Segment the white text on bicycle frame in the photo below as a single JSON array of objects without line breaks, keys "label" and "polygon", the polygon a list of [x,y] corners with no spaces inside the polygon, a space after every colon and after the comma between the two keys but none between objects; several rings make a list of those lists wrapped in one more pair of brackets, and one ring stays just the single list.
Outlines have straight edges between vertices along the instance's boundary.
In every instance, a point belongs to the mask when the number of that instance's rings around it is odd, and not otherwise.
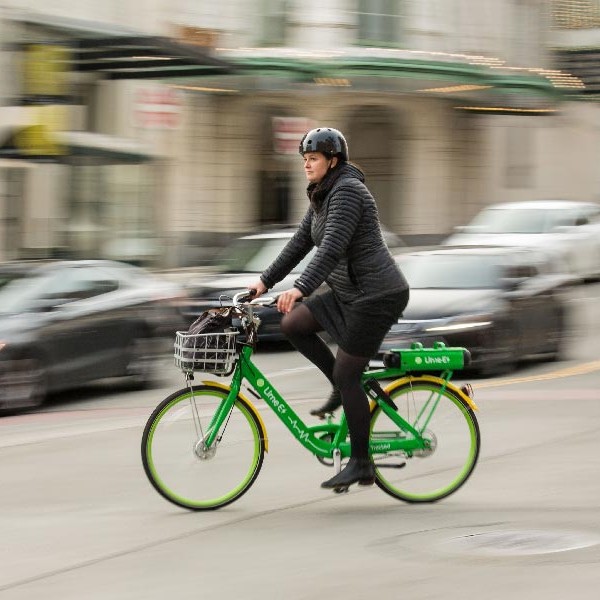
[{"label": "white text on bicycle frame", "polygon": [[297,421],[296,419],[292,420],[292,418],[288,416],[288,419],[293,428],[297,433],[298,431],[298,438],[301,440],[307,441],[309,438],[309,433],[305,431],[304,431],[297,425]]},{"label": "white text on bicycle frame", "polygon": [[[270,387],[264,388],[264,392],[268,399],[270,401],[280,414],[284,415],[286,412],[284,405],[278,401]],[[292,418],[288,416],[288,420],[294,431],[298,432],[298,437],[300,440],[307,441],[309,440],[309,432],[303,430],[297,425],[297,420]]]},{"label": "white text on bicycle frame", "polygon": [[267,397],[280,414],[285,414],[286,410],[283,404],[278,401],[270,387],[264,388],[264,392]]}]

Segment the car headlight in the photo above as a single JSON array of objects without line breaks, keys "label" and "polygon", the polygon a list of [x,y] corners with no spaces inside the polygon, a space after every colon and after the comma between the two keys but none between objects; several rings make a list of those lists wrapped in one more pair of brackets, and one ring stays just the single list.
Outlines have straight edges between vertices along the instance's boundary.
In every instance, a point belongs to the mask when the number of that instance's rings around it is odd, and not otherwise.
[{"label": "car headlight", "polygon": [[461,331],[486,328],[491,326],[494,321],[490,314],[475,314],[473,315],[463,315],[447,320],[445,323],[433,324],[424,328],[424,331],[431,333],[437,333]]}]

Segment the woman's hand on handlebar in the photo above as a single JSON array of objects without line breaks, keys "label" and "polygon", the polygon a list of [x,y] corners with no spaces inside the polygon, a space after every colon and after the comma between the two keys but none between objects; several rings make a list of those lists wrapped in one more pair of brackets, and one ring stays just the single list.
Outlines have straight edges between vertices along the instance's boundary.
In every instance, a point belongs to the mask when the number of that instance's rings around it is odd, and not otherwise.
[{"label": "woman's hand on handlebar", "polygon": [[260,278],[259,280],[248,286],[248,289],[253,290],[257,293],[254,294],[252,298],[254,299],[259,297],[267,291],[267,288]]},{"label": "woman's hand on handlebar", "polygon": [[278,311],[284,314],[289,313],[292,309],[296,301],[300,300],[303,296],[302,292],[296,288],[292,288],[281,293],[277,298],[277,307]]}]

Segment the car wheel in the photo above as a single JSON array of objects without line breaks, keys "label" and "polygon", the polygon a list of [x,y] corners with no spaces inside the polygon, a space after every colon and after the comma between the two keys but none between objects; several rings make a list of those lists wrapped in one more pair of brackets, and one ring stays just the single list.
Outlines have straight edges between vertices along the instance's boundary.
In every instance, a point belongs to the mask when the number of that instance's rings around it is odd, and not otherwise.
[{"label": "car wheel", "polygon": [[501,349],[500,352],[482,365],[480,371],[481,375],[487,377],[506,375],[514,371],[517,366],[519,355],[517,332],[516,326],[512,324],[505,324],[497,330],[492,346],[497,350]]},{"label": "car wheel", "polygon": [[545,353],[546,360],[550,362],[560,361],[563,355],[565,330],[564,323],[564,317],[562,314],[558,320],[558,325],[554,331],[549,336],[550,340],[551,340],[549,349]]},{"label": "car wheel", "polygon": [[156,354],[153,344],[158,342],[154,338],[140,335],[133,339],[129,345],[127,352],[126,376],[130,379],[132,385],[137,389],[141,389],[150,387],[156,382],[156,371],[157,367]]},{"label": "car wheel", "polygon": [[39,358],[31,356],[23,356],[7,361],[0,376],[0,410],[9,411],[13,409],[32,408],[39,407],[45,400],[47,393],[47,387],[46,374],[42,362]]},{"label": "car wheel", "polygon": [[516,369],[516,363],[511,360],[491,360],[481,365],[481,366],[476,373],[479,377],[488,378],[505,375],[509,374]]}]

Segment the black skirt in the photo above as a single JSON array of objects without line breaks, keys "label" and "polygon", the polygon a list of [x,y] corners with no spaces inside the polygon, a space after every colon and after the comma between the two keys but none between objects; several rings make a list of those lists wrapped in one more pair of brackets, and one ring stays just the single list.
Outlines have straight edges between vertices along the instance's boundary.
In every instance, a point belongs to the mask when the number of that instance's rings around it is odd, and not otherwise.
[{"label": "black skirt", "polygon": [[410,291],[406,290],[364,302],[350,304],[342,303],[331,291],[310,297],[303,302],[309,309],[318,322],[340,348],[349,354],[356,356],[372,358],[376,355],[386,334],[392,325],[397,322],[408,302]]}]

